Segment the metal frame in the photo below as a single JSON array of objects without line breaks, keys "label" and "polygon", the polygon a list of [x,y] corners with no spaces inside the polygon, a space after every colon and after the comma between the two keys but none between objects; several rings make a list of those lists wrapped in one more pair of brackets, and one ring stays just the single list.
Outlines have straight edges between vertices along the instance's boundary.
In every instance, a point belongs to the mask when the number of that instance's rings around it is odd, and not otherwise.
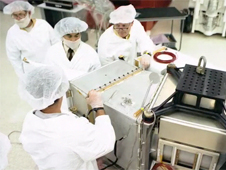
[{"label": "metal frame", "polygon": [[[164,20],[172,20],[171,27],[171,34],[173,34],[173,20],[181,20],[182,28],[181,26],[180,33],[180,43],[178,51],[182,50],[181,49],[182,43],[183,30],[184,26],[184,21],[187,16],[188,15],[183,15],[185,16],[176,16],[170,17],[172,16],[168,17],[170,16],[159,17],[145,18],[135,18],[141,22],[157,21]],[[170,8],[174,9],[179,12],[175,7],[167,7]],[[155,10],[157,9],[156,7]],[[162,7],[161,10],[163,9]],[[151,11],[151,8],[150,9]]]},{"label": "metal frame", "polygon": [[[203,160],[203,155],[208,156],[212,158],[211,161],[210,165],[208,170],[215,170],[220,154],[215,152],[207,151],[202,149],[194,148],[196,147],[191,147],[186,145],[180,144],[174,142],[166,141],[168,140],[159,139],[158,148],[159,149],[157,157],[157,161],[164,162],[163,160],[164,154],[164,146],[169,146],[173,148],[171,156],[171,162],[170,160],[171,165],[181,170],[198,170],[201,168],[201,164]],[[185,151],[191,153],[195,155],[195,157],[192,163],[192,168],[187,168],[177,164],[179,160],[180,151]]]}]

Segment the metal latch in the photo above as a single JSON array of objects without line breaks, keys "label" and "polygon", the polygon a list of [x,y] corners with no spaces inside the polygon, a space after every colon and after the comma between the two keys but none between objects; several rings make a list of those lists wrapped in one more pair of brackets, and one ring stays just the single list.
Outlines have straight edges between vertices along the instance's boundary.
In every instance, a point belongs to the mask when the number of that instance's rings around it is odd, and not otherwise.
[{"label": "metal latch", "polygon": [[73,95],[72,90],[68,90],[66,93],[66,97],[69,98],[69,97],[73,97]]},{"label": "metal latch", "polygon": [[69,110],[73,113],[75,114],[75,112],[76,114],[78,110],[77,107],[73,106],[74,107],[70,107]]},{"label": "metal latch", "polygon": [[[205,57],[203,56],[201,56],[199,60],[198,65],[196,69],[196,72],[199,74],[204,74],[205,73],[206,63],[207,62]],[[201,68],[201,63],[203,59],[203,65]]]},{"label": "metal latch", "polygon": [[24,57],[23,60],[25,63],[29,63],[27,59]]}]

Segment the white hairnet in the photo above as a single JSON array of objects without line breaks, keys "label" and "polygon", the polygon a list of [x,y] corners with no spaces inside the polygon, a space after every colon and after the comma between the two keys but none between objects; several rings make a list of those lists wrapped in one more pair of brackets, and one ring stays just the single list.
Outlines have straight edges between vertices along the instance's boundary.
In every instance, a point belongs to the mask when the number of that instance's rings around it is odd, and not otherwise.
[{"label": "white hairnet", "polygon": [[0,134],[0,170],[1,170],[5,169],[8,164],[8,154],[11,148],[11,144],[7,136],[1,133]]},{"label": "white hairnet", "polygon": [[129,4],[131,5],[123,6],[121,6],[112,12],[110,14],[110,20],[109,22],[113,24],[124,23],[130,23],[134,20],[136,15],[136,11],[133,5]]},{"label": "white hairnet", "polygon": [[22,11],[31,11],[31,14],[34,14],[34,8],[30,3],[23,1],[14,1],[3,8],[3,13],[6,14],[10,14],[10,15],[15,12]]},{"label": "white hairnet", "polygon": [[55,26],[54,29],[57,34],[61,37],[62,37],[67,34],[76,33],[78,33],[86,31],[88,27],[87,23],[77,18],[73,17],[62,18]]},{"label": "white hairnet", "polygon": [[69,84],[67,79],[62,70],[55,66],[50,65],[46,65],[40,64],[39,66],[33,69],[29,72],[25,74],[25,76],[22,83],[22,81],[21,80],[19,87],[19,93],[22,99],[26,100],[33,108],[34,109],[40,110],[44,109],[53,104],[55,100],[60,98],[65,94],[69,87]]}]

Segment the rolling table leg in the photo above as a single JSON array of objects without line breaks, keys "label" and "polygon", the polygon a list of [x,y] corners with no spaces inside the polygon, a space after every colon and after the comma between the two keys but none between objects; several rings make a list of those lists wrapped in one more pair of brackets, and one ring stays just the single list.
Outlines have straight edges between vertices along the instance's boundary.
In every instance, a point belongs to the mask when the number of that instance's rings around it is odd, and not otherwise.
[{"label": "rolling table leg", "polygon": [[182,41],[183,32],[184,26],[184,20],[185,19],[181,20],[182,25],[180,31],[181,35],[180,36],[180,43],[178,51],[182,50],[181,49]]},{"label": "rolling table leg", "polygon": [[173,29],[174,23],[172,19],[171,28],[171,35],[173,35]]},{"label": "rolling table leg", "polygon": [[225,170],[226,168],[226,160],[220,169],[221,170]]}]

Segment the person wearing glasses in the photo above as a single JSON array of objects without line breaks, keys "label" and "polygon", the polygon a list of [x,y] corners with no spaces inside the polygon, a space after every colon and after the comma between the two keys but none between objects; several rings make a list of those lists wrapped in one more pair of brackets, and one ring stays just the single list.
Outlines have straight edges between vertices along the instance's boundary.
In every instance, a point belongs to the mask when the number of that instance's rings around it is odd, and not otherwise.
[{"label": "person wearing glasses", "polygon": [[10,15],[14,20],[15,24],[8,30],[6,40],[6,50],[8,58],[14,68],[15,71],[19,78],[21,79],[26,71],[28,71],[28,68],[24,67],[23,61],[29,60],[40,63],[45,63],[45,58],[46,52],[49,47],[59,41],[55,36],[52,27],[44,20],[31,18],[34,13],[34,7],[27,2],[23,1],[15,1],[5,6],[2,13]]},{"label": "person wearing glasses", "polygon": [[97,52],[89,45],[81,41],[81,32],[83,32],[87,30],[88,26],[85,22],[77,18],[73,17],[67,17],[62,19],[55,25],[54,30],[56,34],[56,35],[61,41],[55,44],[51,47],[49,49],[46,56],[47,61],[62,68],[66,75],[69,81],[77,77],[85,74],[96,69],[101,67],[101,65]]},{"label": "person wearing glasses", "polygon": [[121,6],[112,12],[110,14],[110,21],[113,25],[108,28],[100,37],[98,44],[98,52],[100,59],[102,65],[108,64],[115,60],[122,59],[133,65],[135,64],[135,60],[138,56],[137,57],[137,53],[141,53],[140,62],[141,66],[146,69],[150,66],[150,62],[151,58],[150,57],[152,53],[155,49],[155,45],[146,33],[143,27],[139,21],[135,19],[136,11],[133,5],[129,5],[125,6]]}]

